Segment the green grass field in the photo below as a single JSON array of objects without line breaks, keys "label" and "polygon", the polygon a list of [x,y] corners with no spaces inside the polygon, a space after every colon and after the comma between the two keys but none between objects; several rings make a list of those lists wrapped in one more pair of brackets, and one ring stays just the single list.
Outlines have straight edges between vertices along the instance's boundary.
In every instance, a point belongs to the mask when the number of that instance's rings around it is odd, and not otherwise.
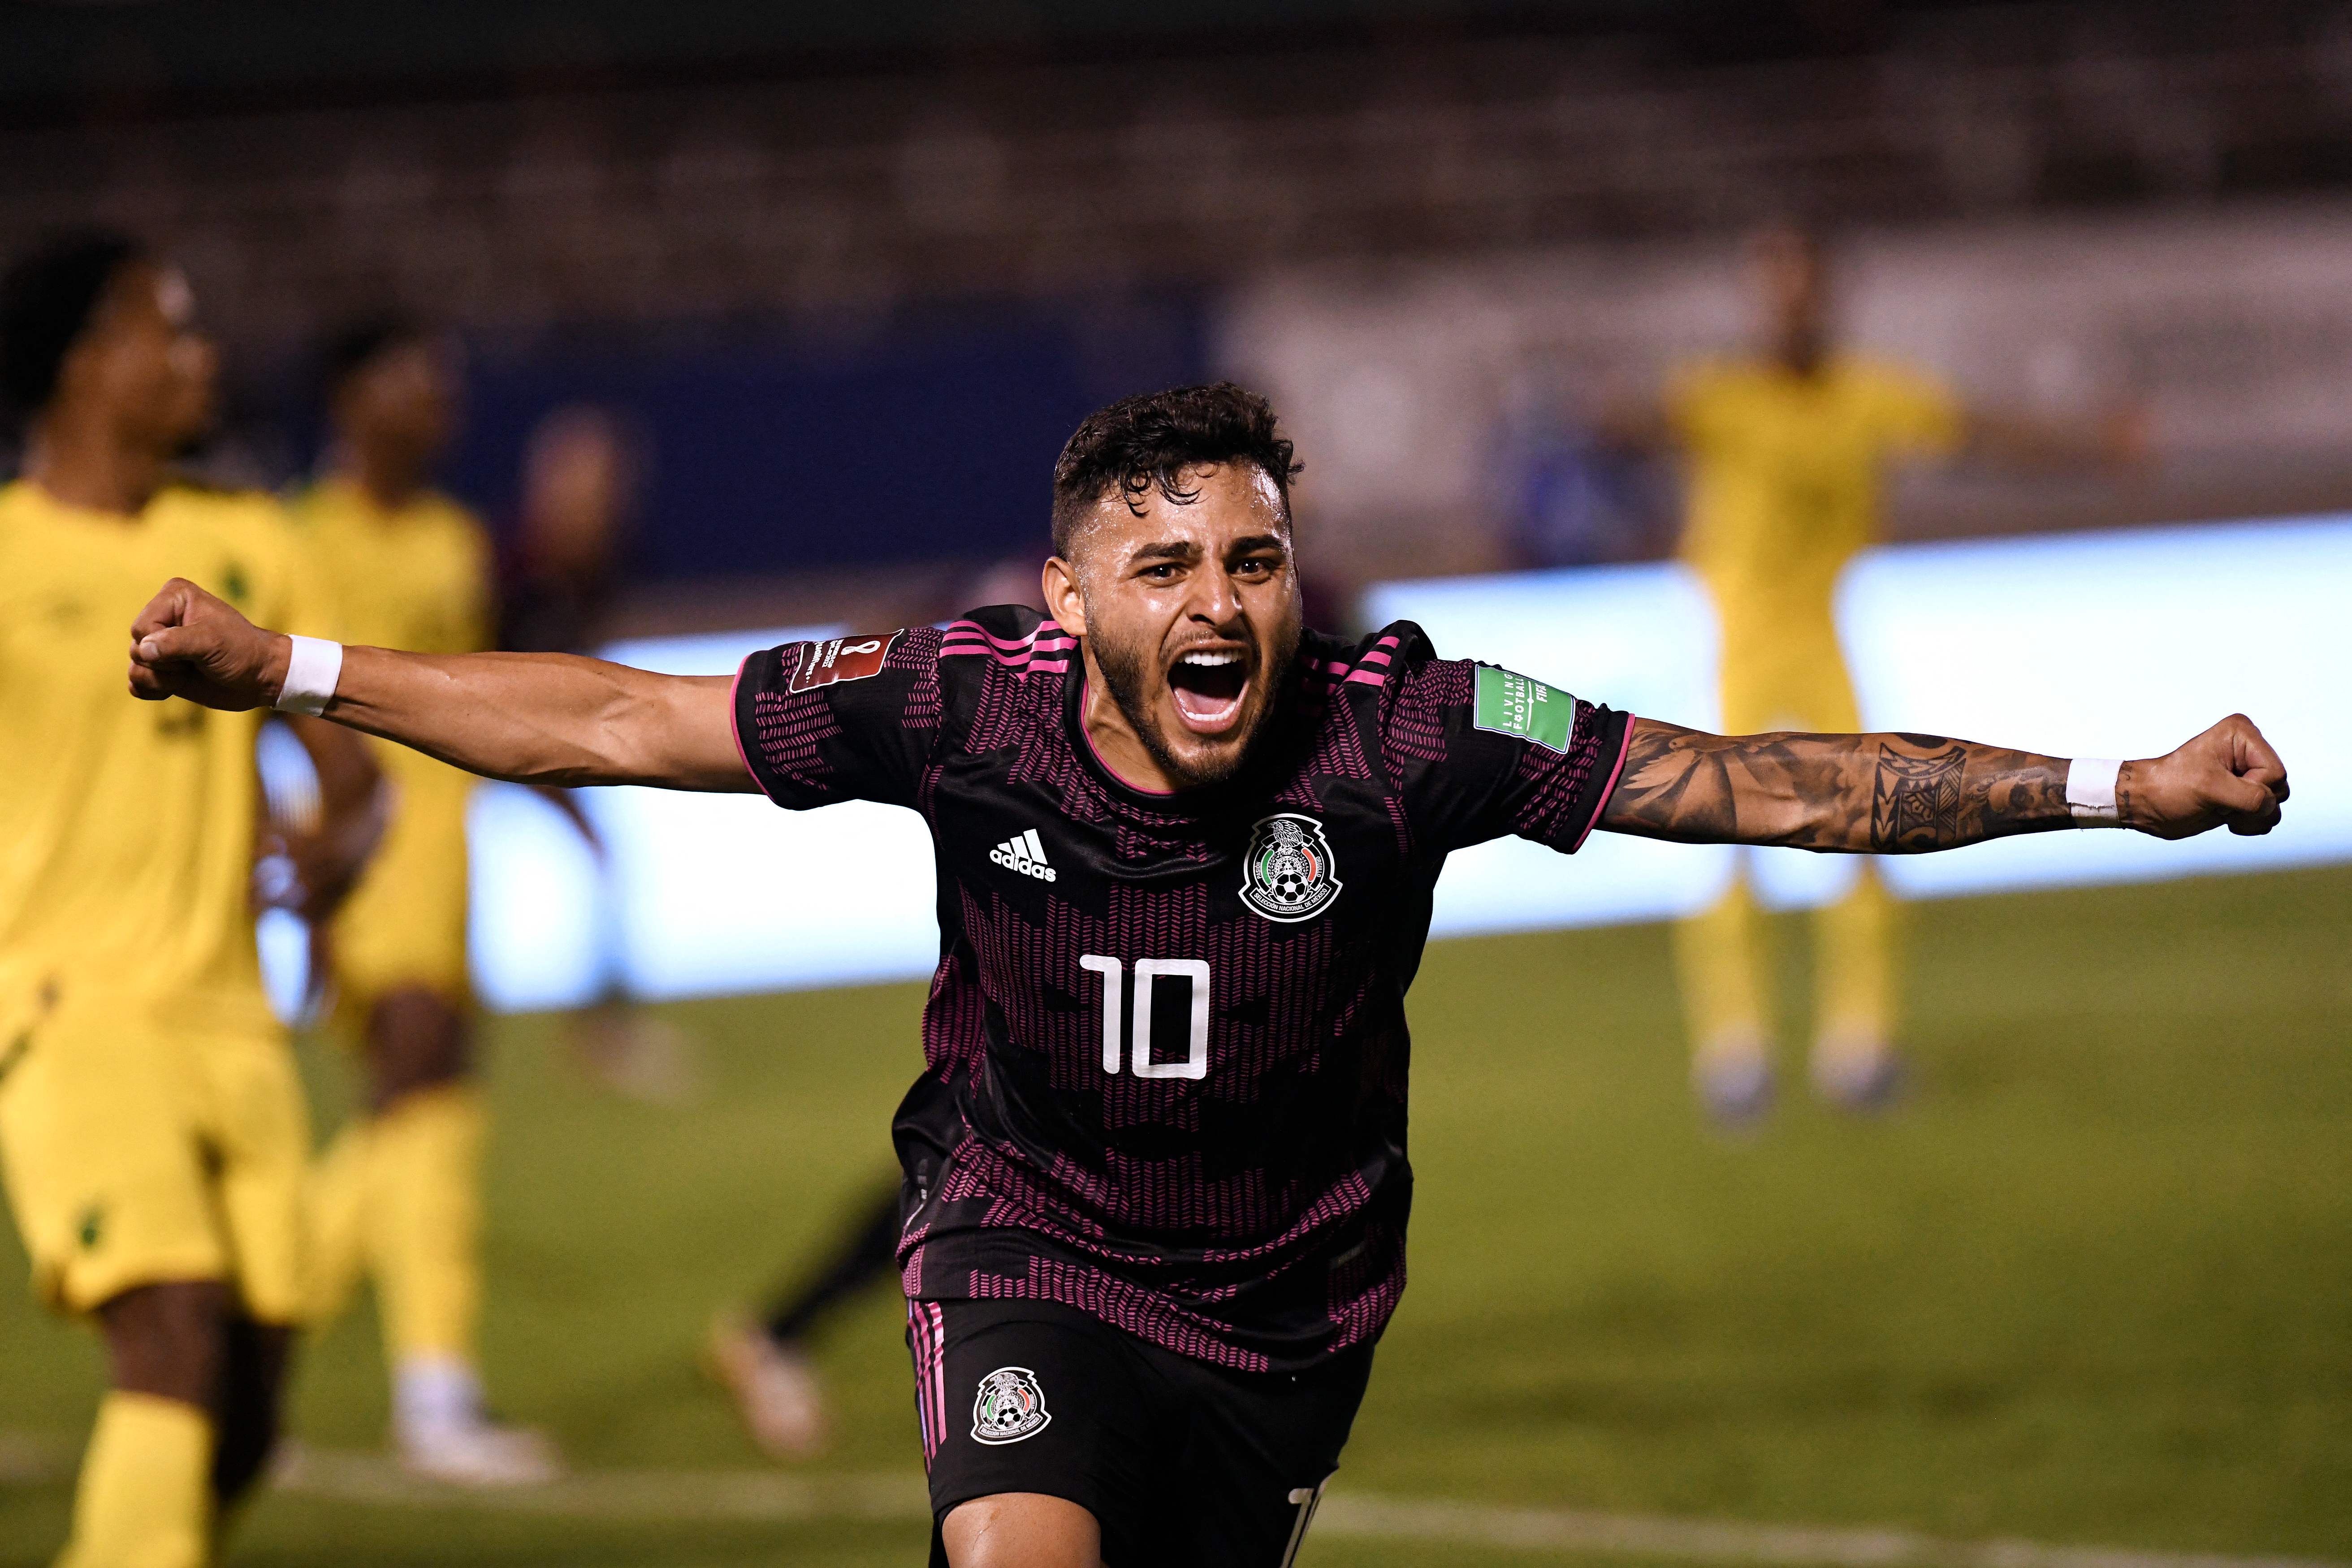
[{"label": "green grass field", "polygon": [[[1702,1131],[1687,1100],[1663,931],[1654,927],[1468,941],[1434,946],[1416,991],[1414,1281],[1387,1341],[1336,1491],[1740,1521],[1899,1526],[1939,1535],[2352,1559],[2352,871],[2330,871],[1937,903],[1915,910],[1910,1041],[1920,1073],[1911,1104],[1878,1123],[1832,1118],[1792,1091],[1760,1138],[1727,1145]],[[672,1015],[701,1038],[708,1086],[696,1104],[648,1108],[589,1087],[541,1017],[497,1022],[488,1373],[506,1412],[552,1430],[583,1469],[750,1472],[761,1468],[691,1353],[709,1310],[755,1292],[887,1164],[887,1117],[915,1067],[916,985],[678,1005]],[[253,1509],[230,1556],[241,1565],[919,1563],[919,1521],[522,1514],[278,1493]],[[818,1479],[919,1471],[896,1300],[874,1299],[840,1324],[824,1349],[843,1430]],[[0,1291],[0,1431],[68,1460],[95,1400],[95,1359],[84,1333],[42,1318],[14,1282]],[[379,1446],[386,1411],[370,1320],[357,1315],[323,1337],[303,1363],[293,1424],[307,1444],[335,1451]],[[0,1565],[42,1563],[63,1533],[68,1485],[21,1463],[0,1485]],[[1528,1563],[1563,1557],[1331,1535],[1309,1542],[1307,1564]],[[1804,926],[1779,926],[1790,993],[1803,975]],[[324,1051],[312,1062],[324,1101],[339,1091],[340,1066]],[[0,1278],[23,1279],[13,1239],[0,1244]]]}]

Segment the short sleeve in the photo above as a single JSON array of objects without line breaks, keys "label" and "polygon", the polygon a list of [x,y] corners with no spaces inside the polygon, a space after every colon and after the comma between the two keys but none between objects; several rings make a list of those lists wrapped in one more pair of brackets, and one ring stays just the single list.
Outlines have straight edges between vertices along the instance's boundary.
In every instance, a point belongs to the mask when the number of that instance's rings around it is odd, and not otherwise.
[{"label": "short sleeve", "polygon": [[940,721],[940,632],[929,626],[784,645],[750,655],[739,670],[733,696],[734,731],[746,764],[762,791],[779,805],[799,810],[856,798],[914,806],[939,735]]},{"label": "short sleeve", "polygon": [[1965,413],[1959,399],[1944,382],[1926,373],[1900,365],[1873,364],[1864,371],[1865,415],[1880,446],[1894,454],[1922,457],[1948,457],[1958,450],[1965,434]]},{"label": "short sleeve", "polygon": [[1403,784],[1407,814],[1416,838],[1445,852],[1512,834],[1570,854],[1580,847],[1599,816],[1622,767],[1631,715],[1574,696],[1566,690],[1496,666],[1433,658],[1410,664],[1391,678],[1394,696],[1383,706],[1382,743],[1388,764]]}]

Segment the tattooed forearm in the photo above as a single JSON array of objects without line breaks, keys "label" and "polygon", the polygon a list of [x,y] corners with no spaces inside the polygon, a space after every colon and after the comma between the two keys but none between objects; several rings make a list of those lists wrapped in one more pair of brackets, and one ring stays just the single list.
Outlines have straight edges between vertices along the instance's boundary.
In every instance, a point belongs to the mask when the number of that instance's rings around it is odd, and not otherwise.
[{"label": "tattooed forearm", "polygon": [[1881,854],[1937,850],[2016,833],[2071,826],[2074,819],[2066,800],[2067,765],[2063,760],[1918,734],[1903,734],[1879,744],[1874,777],[1869,848]]},{"label": "tattooed forearm", "polygon": [[1920,734],[1714,736],[1637,719],[1619,785],[1604,809],[1601,826],[1611,830],[1680,841],[1784,845],[1822,851],[1909,853],[1948,848],[1998,837],[2070,826],[2065,760]]},{"label": "tattooed forearm", "polygon": [[1938,848],[1959,840],[1960,800],[1967,763],[1966,748],[1955,745],[1926,757],[1910,756],[1882,745],[1875,772],[1870,829],[1871,848],[1878,852],[1894,852],[1916,840],[1920,848]]}]

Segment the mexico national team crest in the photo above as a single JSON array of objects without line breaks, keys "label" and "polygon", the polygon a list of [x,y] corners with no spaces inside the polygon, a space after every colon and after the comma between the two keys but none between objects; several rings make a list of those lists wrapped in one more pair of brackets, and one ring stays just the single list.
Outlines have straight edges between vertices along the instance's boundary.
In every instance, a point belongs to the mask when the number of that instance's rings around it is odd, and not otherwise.
[{"label": "mexico national team crest", "polygon": [[1021,1441],[1043,1430],[1051,1421],[1038,1380],[1031,1370],[1009,1365],[992,1372],[981,1380],[973,1409],[972,1438],[984,1445],[1003,1445]]},{"label": "mexico national team crest", "polygon": [[1271,921],[1299,922],[1318,914],[1334,900],[1344,886],[1337,876],[1335,858],[1319,820],[1300,814],[1284,813],[1264,818],[1255,825],[1244,859],[1241,896],[1248,906]]}]

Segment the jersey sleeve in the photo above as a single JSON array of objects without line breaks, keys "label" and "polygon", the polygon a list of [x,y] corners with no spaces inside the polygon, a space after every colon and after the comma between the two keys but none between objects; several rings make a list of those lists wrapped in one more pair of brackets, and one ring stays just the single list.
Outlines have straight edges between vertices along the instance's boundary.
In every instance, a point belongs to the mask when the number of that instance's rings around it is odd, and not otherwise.
[{"label": "jersey sleeve", "polygon": [[914,627],[889,632],[782,645],[750,655],[738,672],[733,697],[734,734],[746,764],[762,791],[780,806],[803,809],[856,798],[913,807],[941,731],[940,633],[934,627]]},{"label": "jersey sleeve", "polygon": [[1900,365],[1873,364],[1865,371],[1866,406],[1871,426],[1883,447],[1898,455],[1936,458],[1948,457],[1958,449],[1965,433],[1966,416],[1960,399],[1943,381],[1924,372]]},{"label": "jersey sleeve", "polygon": [[1622,768],[1632,716],[1495,665],[1432,658],[1410,663],[1391,679],[1396,689],[1383,716],[1382,744],[1391,770],[1402,783],[1408,817],[1417,840],[1444,852],[1512,834],[1570,854],[1580,847],[1602,810]]}]

